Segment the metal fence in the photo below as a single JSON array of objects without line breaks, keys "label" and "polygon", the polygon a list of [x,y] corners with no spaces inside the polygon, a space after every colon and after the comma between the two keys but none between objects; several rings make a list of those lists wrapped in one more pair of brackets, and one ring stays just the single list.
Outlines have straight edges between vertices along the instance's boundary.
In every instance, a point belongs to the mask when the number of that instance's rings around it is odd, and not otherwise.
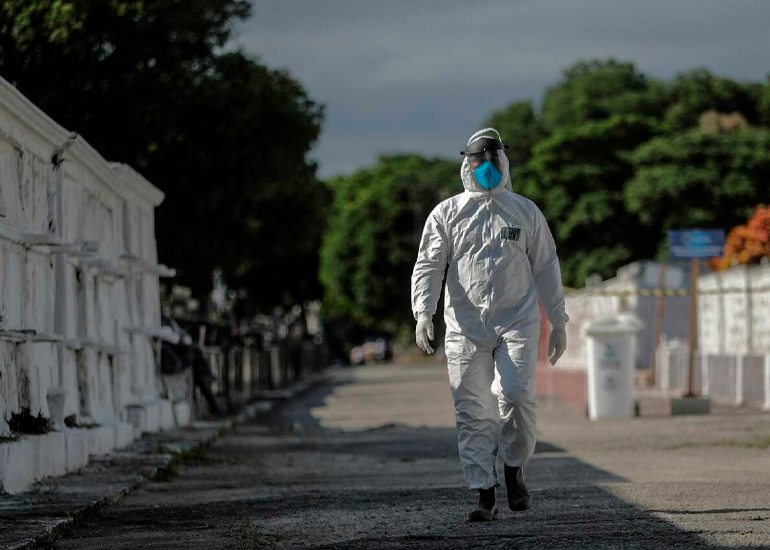
[{"label": "metal fence", "polygon": [[[212,392],[223,401],[228,410],[235,410],[244,404],[259,398],[280,398],[292,384],[323,371],[328,365],[328,350],[325,344],[287,339],[260,347],[232,346],[226,348],[214,347],[204,347],[202,351],[210,366],[213,375]],[[200,389],[196,386],[193,397],[195,410],[199,417],[207,415],[208,409],[205,400],[201,394]]]}]

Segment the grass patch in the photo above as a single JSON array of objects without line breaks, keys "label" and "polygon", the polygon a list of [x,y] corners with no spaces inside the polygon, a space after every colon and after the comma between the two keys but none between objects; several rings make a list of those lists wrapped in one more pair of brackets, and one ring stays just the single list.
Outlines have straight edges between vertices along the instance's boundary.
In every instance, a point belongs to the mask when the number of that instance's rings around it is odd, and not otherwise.
[{"label": "grass patch", "polygon": [[0,444],[7,443],[12,443],[17,442],[20,440],[20,436],[16,434],[12,433],[10,434],[4,435],[0,435]]},{"label": "grass patch", "polygon": [[417,459],[413,457],[402,457],[400,460],[401,462],[406,463],[415,462]]},{"label": "grass patch", "polygon": [[179,467],[184,464],[214,465],[215,464],[236,464],[238,461],[234,458],[229,458],[217,457],[210,455],[207,451],[209,445],[205,444],[200,446],[192,448],[173,454],[173,460],[169,466],[160,470],[153,478],[154,481],[164,483],[172,481],[177,475],[179,471]]},{"label": "grass patch", "polygon": [[232,433],[233,429],[234,428],[230,427],[225,426],[225,427],[220,428],[216,433],[215,439],[218,439],[226,436]]},{"label": "grass patch", "polygon": [[100,424],[93,422],[77,423],[77,414],[73,414],[64,418],[64,422],[67,427],[81,429],[94,429],[100,427]]},{"label": "grass patch", "polygon": [[203,446],[199,446],[180,452],[175,458],[181,462],[202,462],[206,463],[215,462],[204,450]]},{"label": "grass patch", "polygon": [[676,450],[692,448],[715,447],[725,447],[740,448],[760,450],[765,450],[770,449],[770,435],[748,440],[743,440],[727,439],[708,442],[685,442],[667,447],[666,450]]},{"label": "grass patch", "polygon": [[168,483],[172,481],[177,475],[178,471],[175,464],[171,463],[166,467],[159,470],[152,478],[153,481],[159,483]]},{"label": "grass patch", "polygon": [[213,456],[207,452],[209,445],[204,445],[184,451],[175,456],[179,462],[192,462],[206,464],[235,464],[239,461],[232,457],[225,457]]},{"label": "grass patch", "polygon": [[47,480],[42,480],[35,483],[28,489],[27,494],[31,496],[39,496],[54,493],[58,491],[59,485],[58,480],[54,479],[45,479]]},{"label": "grass patch", "polygon": [[272,532],[267,532],[262,528],[252,523],[243,528],[242,535],[242,539],[248,543],[250,548],[273,548],[285,538],[280,533]]}]

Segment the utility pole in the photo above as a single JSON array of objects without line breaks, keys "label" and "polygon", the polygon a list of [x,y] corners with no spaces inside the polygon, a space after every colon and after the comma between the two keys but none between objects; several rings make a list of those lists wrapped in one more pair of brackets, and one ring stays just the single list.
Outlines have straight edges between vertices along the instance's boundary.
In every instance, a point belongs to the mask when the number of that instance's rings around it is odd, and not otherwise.
[{"label": "utility pole", "polygon": [[697,349],[698,323],[697,319],[698,311],[697,284],[699,275],[700,263],[700,259],[693,259],[691,266],[690,314],[689,315],[689,333],[688,342],[689,346],[688,355],[688,391],[686,396],[691,397],[696,396],[695,387],[695,354]]}]

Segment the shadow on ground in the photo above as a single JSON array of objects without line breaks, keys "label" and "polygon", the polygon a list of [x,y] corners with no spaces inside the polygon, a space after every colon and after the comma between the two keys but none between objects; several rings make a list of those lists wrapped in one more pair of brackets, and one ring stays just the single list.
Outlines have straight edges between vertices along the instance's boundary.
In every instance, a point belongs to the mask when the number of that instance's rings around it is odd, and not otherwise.
[{"label": "shadow on ground", "polygon": [[[355,484],[283,498],[280,502],[256,501],[252,502],[252,539],[280,547],[297,546],[322,549],[407,548],[443,549],[448,548],[514,548],[525,545],[529,548],[729,548],[704,540],[703,531],[683,529],[659,516],[673,511],[641,509],[622,500],[612,493],[610,485],[626,483],[624,479],[567,454],[566,450],[541,440],[527,469],[527,476],[535,502],[534,510],[516,514],[505,509],[505,487],[499,490],[502,512],[500,521],[487,524],[469,524],[463,521],[474,497],[463,487],[421,487],[389,489],[382,485]],[[276,442],[273,451],[312,451],[320,454],[369,456],[403,462],[438,459],[457,460],[456,435],[454,429],[416,428],[393,425],[347,434],[321,430],[309,409],[323,406],[325,397],[333,393],[333,389],[328,389],[275,414],[284,420],[310,416],[309,426],[318,429],[313,436]],[[756,546],[728,546],[732,548],[748,548]],[[305,406],[304,415],[297,414]],[[399,484],[394,474],[394,486]]]},{"label": "shadow on ground", "polygon": [[177,476],[165,483],[155,483],[118,506],[106,507],[70,540],[62,541],[56,547],[77,549],[157,547],[166,549],[205,548],[405,549],[500,548],[729,548],[708,543],[706,531],[683,529],[659,516],[677,511],[640,509],[613,494],[613,488],[626,486],[628,481],[570,455],[569,451],[542,441],[526,470],[535,505],[532,511],[514,514],[506,509],[504,487],[500,488],[501,520],[486,524],[470,524],[464,521],[475,499],[462,483],[454,429],[416,428],[394,424],[351,433],[322,429],[310,411],[324,403],[346,380],[311,391],[308,395],[283,407],[261,422],[244,425],[209,449],[179,467]]}]

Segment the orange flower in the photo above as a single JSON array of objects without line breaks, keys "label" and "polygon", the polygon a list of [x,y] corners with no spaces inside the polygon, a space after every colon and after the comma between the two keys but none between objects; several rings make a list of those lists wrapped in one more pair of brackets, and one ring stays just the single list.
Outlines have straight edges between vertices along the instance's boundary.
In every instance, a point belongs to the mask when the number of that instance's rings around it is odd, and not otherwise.
[{"label": "orange flower", "polygon": [[725,244],[724,256],[720,258],[713,258],[709,263],[711,268],[717,271],[729,268],[736,261],[742,264],[758,263],[761,258],[770,256],[770,207],[764,205],[756,206],[754,214],[749,219],[746,224],[733,228],[728,234]]}]

